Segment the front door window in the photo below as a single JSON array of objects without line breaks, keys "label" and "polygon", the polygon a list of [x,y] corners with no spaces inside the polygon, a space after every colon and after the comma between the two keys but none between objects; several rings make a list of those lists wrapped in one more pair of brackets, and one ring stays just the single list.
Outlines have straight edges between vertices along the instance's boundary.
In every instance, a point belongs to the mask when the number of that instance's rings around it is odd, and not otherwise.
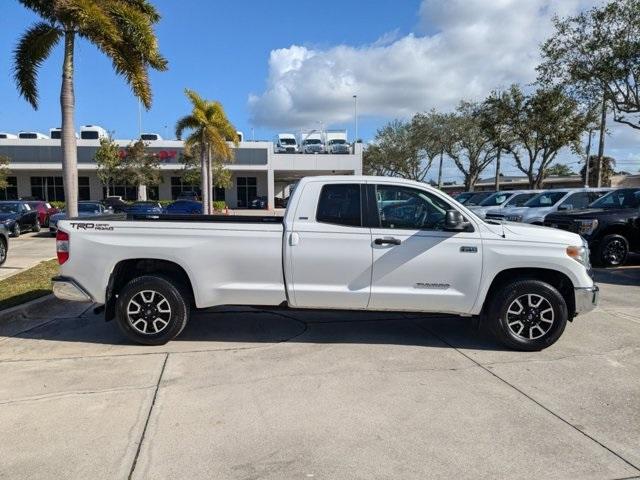
[{"label": "front door window", "polygon": [[237,177],[237,208],[248,208],[253,200],[257,197],[257,177]]}]

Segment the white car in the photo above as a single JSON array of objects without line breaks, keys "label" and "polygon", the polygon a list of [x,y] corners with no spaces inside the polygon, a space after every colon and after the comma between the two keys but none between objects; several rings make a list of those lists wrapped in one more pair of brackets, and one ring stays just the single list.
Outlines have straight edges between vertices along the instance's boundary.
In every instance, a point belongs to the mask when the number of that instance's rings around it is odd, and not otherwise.
[{"label": "white car", "polygon": [[612,190],[611,188],[581,188],[577,189],[566,189],[548,190],[540,193],[532,198],[521,207],[498,209],[492,209],[486,212],[485,219],[502,220],[527,223],[537,225],[543,225],[545,216],[550,213],[560,211],[565,211],[588,208],[586,207],[599,198]]},{"label": "white car", "polygon": [[469,209],[482,218],[485,218],[487,212],[491,210],[519,207],[523,206],[526,202],[538,194],[541,190],[519,190],[515,191],[501,191],[493,194],[481,202],[477,205],[468,206]]},{"label": "white car", "polygon": [[303,309],[383,310],[415,312],[436,312],[481,318],[501,342],[517,350],[540,350],[556,342],[573,316],[595,308],[599,292],[590,275],[588,247],[578,234],[536,226],[486,222],[444,193],[422,183],[385,177],[349,176],[327,176],[302,178],[291,196],[284,218],[245,216],[160,216],[154,219],[132,220],[122,217],[64,220],[58,222],[57,249],[61,275],[53,279],[53,291],[61,299],[92,302],[104,305],[107,321],[113,318],[131,340],[144,344],[163,344],[180,334],[188,321],[190,309],[227,305],[287,306]]}]

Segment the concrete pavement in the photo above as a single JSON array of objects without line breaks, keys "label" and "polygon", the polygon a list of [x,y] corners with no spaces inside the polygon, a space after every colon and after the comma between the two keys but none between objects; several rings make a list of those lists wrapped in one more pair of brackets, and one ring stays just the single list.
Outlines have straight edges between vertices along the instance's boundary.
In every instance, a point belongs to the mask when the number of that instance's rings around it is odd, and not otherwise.
[{"label": "concrete pavement", "polygon": [[161,348],[128,345],[115,328],[85,306],[55,301],[25,309],[0,325],[0,419],[5,441],[0,443],[0,478],[222,478],[226,479],[341,478],[509,478],[616,479],[640,477],[640,266],[601,273],[602,308],[571,323],[558,343],[541,353],[522,353],[503,350],[467,319],[386,313],[263,311],[247,308],[227,308],[198,313],[180,338]]},{"label": "concrete pavement", "polygon": [[9,238],[9,248],[8,257],[4,265],[0,266],[0,280],[7,278],[20,272],[32,267],[45,260],[54,259],[56,255],[55,248],[55,240],[49,233],[48,229],[44,229],[38,233],[25,233],[17,238]]}]

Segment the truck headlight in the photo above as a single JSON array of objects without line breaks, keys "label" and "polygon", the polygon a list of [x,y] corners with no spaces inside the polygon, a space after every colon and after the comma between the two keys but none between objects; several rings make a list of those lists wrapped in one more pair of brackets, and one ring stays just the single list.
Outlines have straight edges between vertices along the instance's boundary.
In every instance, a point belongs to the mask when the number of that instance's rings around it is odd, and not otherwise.
[{"label": "truck headlight", "polygon": [[589,261],[589,251],[588,246],[585,245],[581,246],[567,246],[566,251],[567,255],[583,265],[587,268],[591,267],[590,266]]},{"label": "truck headlight", "polygon": [[582,235],[591,235],[595,230],[598,226],[598,219],[590,219],[588,220],[577,220],[578,233]]}]

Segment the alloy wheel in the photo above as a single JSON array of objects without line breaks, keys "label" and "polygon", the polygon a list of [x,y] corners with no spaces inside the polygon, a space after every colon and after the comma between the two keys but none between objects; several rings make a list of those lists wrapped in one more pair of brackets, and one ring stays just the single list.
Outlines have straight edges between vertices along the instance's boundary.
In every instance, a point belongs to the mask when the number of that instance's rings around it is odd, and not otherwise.
[{"label": "alloy wheel", "polygon": [[127,306],[127,315],[130,325],[138,332],[147,335],[157,334],[161,332],[168,326],[171,319],[171,307],[166,297],[157,291],[151,290],[143,290],[134,295],[129,302]]},{"label": "alloy wheel", "polygon": [[611,265],[618,265],[622,262],[626,255],[626,246],[622,240],[618,239],[612,239],[606,246],[603,253],[604,259]]},{"label": "alloy wheel", "polygon": [[0,265],[2,265],[6,259],[7,253],[7,249],[5,244],[4,241],[0,240]]},{"label": "alloy wheel", "polygon": [[507,324],[512,333],[519,337],[529,340],[535,340],[545,335],[551,328],[554,322],[554,310],[550,302],[542,296],[537,294],[526,294],[518,297],[510,304],[507,310]]}]

